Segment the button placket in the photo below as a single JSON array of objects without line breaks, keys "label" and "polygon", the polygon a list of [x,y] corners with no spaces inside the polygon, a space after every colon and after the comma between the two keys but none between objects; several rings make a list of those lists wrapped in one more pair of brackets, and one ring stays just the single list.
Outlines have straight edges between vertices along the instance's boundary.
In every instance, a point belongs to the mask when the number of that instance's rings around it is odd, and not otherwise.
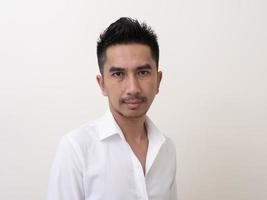
[{"label": "button placket", "polygon": [[142,166],[140,162],[132,150],[129,144],[125,141],[125,142],[127,145],[130,157],[131,157],[132,164],[134,172],[134,176],[136,185],[137,192],[137,196],[139,200],[148,200],[148,198],[146,186],[146,182],[145,177],[144,175]]}]

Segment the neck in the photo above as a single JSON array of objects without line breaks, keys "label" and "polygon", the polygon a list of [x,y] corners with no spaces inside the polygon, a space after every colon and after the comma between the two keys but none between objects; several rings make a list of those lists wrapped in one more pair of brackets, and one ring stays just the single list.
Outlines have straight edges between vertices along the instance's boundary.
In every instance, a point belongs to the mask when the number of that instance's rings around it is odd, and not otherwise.
[{"label": "neck", "polygon": [[146,138],[147,137],[145,123],[145,114],[144,116],[136,117],[127,117],[123,116],[117,112],[111,110],[112,113],[117,123],[121,129],[127,141],[130,140],[140,141]]}]

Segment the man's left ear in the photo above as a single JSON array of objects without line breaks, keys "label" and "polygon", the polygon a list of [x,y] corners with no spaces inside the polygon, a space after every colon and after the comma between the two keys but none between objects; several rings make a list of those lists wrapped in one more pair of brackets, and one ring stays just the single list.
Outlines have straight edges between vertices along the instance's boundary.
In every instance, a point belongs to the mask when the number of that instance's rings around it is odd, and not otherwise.
[{"label": "man's left ear", "polygon": [[160,85],[162,78],[162,71],[158,71],[157,74],[158,72],[157,77],[157,93],[158,95]]}]

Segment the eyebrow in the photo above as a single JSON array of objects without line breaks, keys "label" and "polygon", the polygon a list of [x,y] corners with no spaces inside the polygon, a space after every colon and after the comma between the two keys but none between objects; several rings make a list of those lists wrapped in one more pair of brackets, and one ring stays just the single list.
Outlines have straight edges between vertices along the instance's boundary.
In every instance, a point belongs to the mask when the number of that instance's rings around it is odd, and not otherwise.
[{"label": "eyebrow", "polygon": [[138,66],[137,69],[138,70],[142,70],[147,69],[151,70],[152,69],[151,65],[147,64],[143,64],[145,65]]},{"label": "eyebrow", "polygon": [[[114,66],[112,66],[109,70],[110,73],[117,72],[121,72],[125,71],[125,68]],[[143,64],[145,65],[141,65],[136,68],[136,70],[142,70],[146,69],[151,70],[152,69],[151,65],[147,64]]]},{"label": "eyebrow", "polygon": [[125,69],[120,67],[112,66],[109,70],[110,73],[114,72],[118,72],[125,71]]}]

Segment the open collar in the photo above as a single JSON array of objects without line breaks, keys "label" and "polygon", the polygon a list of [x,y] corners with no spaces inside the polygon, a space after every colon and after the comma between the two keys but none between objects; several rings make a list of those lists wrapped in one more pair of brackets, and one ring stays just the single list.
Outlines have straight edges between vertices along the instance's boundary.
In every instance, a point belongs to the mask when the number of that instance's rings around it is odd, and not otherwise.
[{"label": "open collar", "polygon": [[148,116],[147,118],[146,116],[146,122],[148,137],[149,142],[147,154],[146,163],[146,172],[145,174],[147,175],[155,160],[160,150],[166,139],[164,135],[161,132],[155,125]]},{"label": "open collar", "polygon": [[[146,174],[148,173],[157,156],[159,152],[161,147],[165,141],[166,139],[165,137],[148,116],[146,116],[146,120],[145,120],[147,131],[149,143],[148,147],[146,165]],[[98,120],[97,121],[96,120],[99,137],[99,139],[102,141],[115,135],[119,135],[122,139],[126,141],[124,135],[121,130],[113,116],[110,110],[108,109],[104,115]]]},{"label": "open collar", "polygon": [[110,110],[108,109],[104,115],[99,119],[96,122],[97,127],[99,136],[99,138],[101,141],[112,136],[117,134],[118,135],[123,139],[125,139],[123,134],[121,130],[113,116]]}]

